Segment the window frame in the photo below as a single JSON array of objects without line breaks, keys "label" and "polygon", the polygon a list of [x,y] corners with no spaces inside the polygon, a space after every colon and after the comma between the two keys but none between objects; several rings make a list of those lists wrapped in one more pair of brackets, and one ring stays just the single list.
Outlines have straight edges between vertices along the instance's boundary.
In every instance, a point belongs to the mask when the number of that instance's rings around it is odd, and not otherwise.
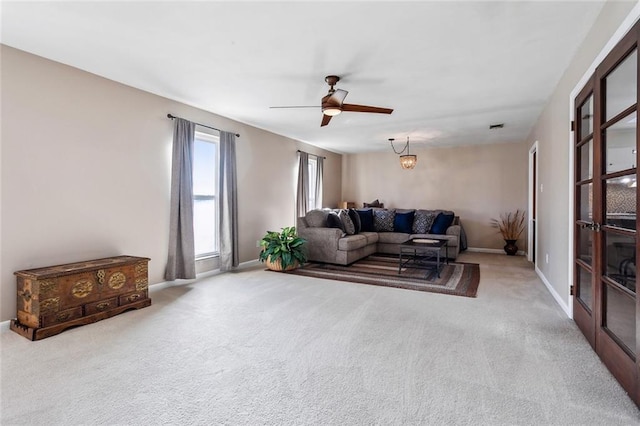
[{"label": "window frame", "polygon": [[214,194],[196,194],[195,187],[192,187],[192,197],[194,217],[193,219],[194,225],[194,242],[197,237],[195,226],[195,205],[197,201],[208,200],[214,201],[215,211],[214,232],[213,251],[200,253],[194,252],[196,261],[219,257],[220,244],[219,237],[219,206],[218,199],[219,167],[219,157],[220,151],[219,136],[196,129],[194,137],[194,166],[192,173],[196,172],[195,143],[212,143],[215,147],[215,162],[212,166],[216,168],[214,172],[215,178],[215,185]]},{"label": "window frame", "polygon": [[309,210],[320,208],[322,207],[317,205],[317,201],[315,196],[316,192],[317,174],[317,157],[310,155],[307,162],[308,170],[308,184],[307,205]]}]

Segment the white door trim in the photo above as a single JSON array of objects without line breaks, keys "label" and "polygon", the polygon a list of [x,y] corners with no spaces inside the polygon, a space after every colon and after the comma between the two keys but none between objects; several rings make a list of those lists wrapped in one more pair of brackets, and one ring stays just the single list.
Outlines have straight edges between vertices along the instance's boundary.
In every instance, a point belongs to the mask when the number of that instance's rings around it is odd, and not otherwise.
[{"label": "white door trim", "polygon": [[[533,247],[537,248],[538,246],[537,242],[538,238],[537,236],[538,232],[534,234],[533,217],[539,218],[538,217],[537,207],[538,203],[533,204],[534,194],[536,195],[536,200],[538,200],[537,194],[538,181],[537,183],[539,158],[538,157],[535,163],[535,171],[533,159],[535,153],[537,156],[538,148],[538,143],[537,139],[529,150],[529,163],[528,208],[528,235],[527,258],[529,262],[533,261],[534,256]],[[536,187],[534,188],[532,184],[535,176],[536,178]],[[535,255],[536,263],[539,257]]]}]

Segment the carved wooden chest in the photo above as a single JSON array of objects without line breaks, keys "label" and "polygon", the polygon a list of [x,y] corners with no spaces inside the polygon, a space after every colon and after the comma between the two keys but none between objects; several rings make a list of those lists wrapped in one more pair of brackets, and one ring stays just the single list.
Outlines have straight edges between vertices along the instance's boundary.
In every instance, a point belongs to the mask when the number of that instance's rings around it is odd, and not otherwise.
[{"label": "carved wooden chest", "polygon": [[11,320],[10,329],[31,340],[39,340],[59,333],[70,327],[88,324],[117,315],[131,309],[137,309],[152,305],[148,293],[148,258],[128,256],[114,257],[14,272],[17,277],[17,319]]}]

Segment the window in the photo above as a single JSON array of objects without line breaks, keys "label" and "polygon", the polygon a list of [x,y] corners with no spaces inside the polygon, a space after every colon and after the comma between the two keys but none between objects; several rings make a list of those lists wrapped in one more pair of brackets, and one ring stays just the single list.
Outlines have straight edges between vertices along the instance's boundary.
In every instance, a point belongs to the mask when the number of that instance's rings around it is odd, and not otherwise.
[{"label": "window", "polygon": [[309,211],[317,208],[321,208],[321,206],[316,206],[316,197],[317,175],[317,158],[314,156],[310,156],[308,160],[308,174],[309,178],[308,199],[308,204],[307,204]]},{"label": "window", "polygon": [[218,137],[196,131],[194,143],[193,182],[193,195],[194,207],[193,212],[195,252],[196,259],[208,257],[218,254],[219,249],[218,242],[218,205],[217,200],[218,178]]}]

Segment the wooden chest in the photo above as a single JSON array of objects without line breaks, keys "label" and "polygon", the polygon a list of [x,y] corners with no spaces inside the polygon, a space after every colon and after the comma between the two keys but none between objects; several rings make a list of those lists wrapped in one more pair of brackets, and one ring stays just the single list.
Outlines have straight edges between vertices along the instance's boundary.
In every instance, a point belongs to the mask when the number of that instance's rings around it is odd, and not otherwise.
[{"label": "wooden chest", "polygon": [[70,327],[88,324],[117,315],[131,309],[137,309],[152,305],[148,293],[148,258],[128,256],[113,257],[15,272],[17,279],[17,319],[11,320],[10,329],[31,340],[39,340],[59,333]]}]

